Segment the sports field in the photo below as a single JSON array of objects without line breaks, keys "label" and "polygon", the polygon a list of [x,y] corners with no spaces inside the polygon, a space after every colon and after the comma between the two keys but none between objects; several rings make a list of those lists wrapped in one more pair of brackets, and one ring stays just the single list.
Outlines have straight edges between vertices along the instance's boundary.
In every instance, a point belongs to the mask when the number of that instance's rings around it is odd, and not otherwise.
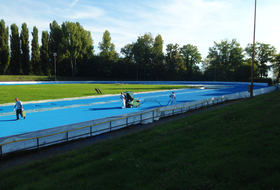
[{"label": "sports field", "polygon": [[[192,114],[185,114],[182,119],[160,125],[151,129],[103,142],[75,151],[71,151],[66,154],[60,154],[51,158],[38,161],[0,173],[0,189],[135,189],[226,189],[230,190],[241,189],[279,189],[279,124],[279,91],[269,93],[229,104],[225,107],[206,109],[202,109],[200,113]],[[234,88],[218,89],[209,93],[215,94],[232,93]],[[2,167],[9,165],[9,162],[3,162]],[[247,92],[247,87],[243,84],[243,90]],[[259,91],[269,89],[263,86]],[[21,163],[22,159],[18,159],[16,163]],[[30,155],[34,159],[37,155]],[[180,93],[175,89],[176,94]],[[91,139],[99,139],[94,137]],[[67,144],[65,148],[69,148]]]},{"label": "sports field", "polygon": [[[27,114],[26,120],[22,118],[16,122],[15,112],[13,110],[14,104],[4,104],[0,106],[0,121],[1,125],[0,132],[0,137],[10,136],[29,132],[77,123],[125,114],[130,114],[136,112],[155,108],[167,105],[169,101],[169,95],[174,91],[176,95],[176,104],[214,97],[241,92],[247,91],[249,85],[241,83],[229,83],[228,85],[216,83],[198,83],[197,86],[206,86],[210,87],[205,89],[197,88],[192,88],[149,92],[143,93],[135,93],[135,98],[142,102],[140,106],[126,109],[121,109],[119,94],[113,95],[96,96],[79,98],[29,102],[23,102],[23,107]],[[173,82],[173,84],[184,85],[188,84],[181,82]],[[264,86],[255,85],[253,89],[263,88]],[[220,88],[213,88],[213,85],[219,85]],[[14,85],[18,85],[16,82]]]}]

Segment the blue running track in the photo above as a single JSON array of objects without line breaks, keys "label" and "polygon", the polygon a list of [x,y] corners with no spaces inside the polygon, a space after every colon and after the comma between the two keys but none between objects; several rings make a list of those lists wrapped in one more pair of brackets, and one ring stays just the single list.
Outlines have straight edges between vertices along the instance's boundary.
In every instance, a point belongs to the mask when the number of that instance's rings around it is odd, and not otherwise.
[{"label": "blue running track", "polygon": [[[123,109],[121,109],[121,105],[119,95],[113,95],[99,96],[88,98],[73,99],[43,102],[23,103],[23,107],[27,114],[26,119],[21,118],[17,122],[15,114],[13,110],[14,105],[0,105],[0,137],[15,135],[23,133],[56,127],[65,125],[103,118],[151,109],[166,105],[169,100],[169,96],[173,90],[169,91],[139,93],[135,94],[135,99],[140,99],[143,103],[138,107]],[[220,89],[203,89],[195,88],[191,89],[175,90],[174,91],[176,95],[176,103],[182,103],[230,94],[247,91],[248,89],[248,83],[236,83],[234,84],[230,83],[227,86]],[[267,86],[261,85],[254,85],[254,89],[264,88]],[[208,83],[199,83],[199,85],[212,85]],[[174,84],[181,84],[180,81]],[[219,83],[214,83],[215,85],[219,85]],[[144,101],[149,100],[151,101]]]}]

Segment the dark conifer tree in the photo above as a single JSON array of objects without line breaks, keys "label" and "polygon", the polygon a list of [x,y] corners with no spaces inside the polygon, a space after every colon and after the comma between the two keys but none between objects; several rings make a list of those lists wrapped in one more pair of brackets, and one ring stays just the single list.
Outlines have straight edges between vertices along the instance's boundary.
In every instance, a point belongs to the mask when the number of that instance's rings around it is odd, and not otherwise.
[{"label": "dark conifer tree", "polygon": [[9,34],[9,28],[5,26],[5,23],[3,19],[0,22],[0,74],[4,75],[9,65],[9,46],[8,42]]},{"label": "dark conifer tree", "polygon": [[39,50],[38,37],[38,30],[34,25],[32,35],[33,39],[32,37],[31,48],[31,54],[32,54],[31,58],[31,62],[33,73],[33,74],[38,75],[40,75],[42,73],[41,70],[41,66]]},{"label": "dark conifer tree", "polygon": [[50,75],[50,68],[51,64],[49,56],[49,47],[48,43],[49,39],[49,35],[47,31],[42,31],[42,37],[41,42],[42,44],[40,48],[41,67],[41,68],[43,75],[48,76]]},{"label": "dark conifer tree", "polygon": [[30,66],[29,57],[30,59],[29,50],[29,35],[27,25],[28,24],[24,23],[22,25],[21,35],[20,33],[21,49],[21,58],[22,70],[24,75],[29,75],[30,71]]},{"label": "dark conifer tree", "polygon": [[21,59],[20,42],[20,38],[18,28],[16,24],[12,24],[10,28],[11,28],[10,43],[11,52],[9,69],[11,74],[16,75],[22,74],[21,73]]}]

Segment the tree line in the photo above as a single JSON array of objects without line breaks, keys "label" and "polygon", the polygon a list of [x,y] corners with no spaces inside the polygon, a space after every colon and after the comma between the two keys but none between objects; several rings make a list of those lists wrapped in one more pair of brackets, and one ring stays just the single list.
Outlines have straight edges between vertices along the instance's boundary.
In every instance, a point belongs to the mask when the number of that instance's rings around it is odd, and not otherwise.
[{"label": "tree line", "polygon": [[[164,42],[160,34],[154,38],[151,33],[147,33],[142,36],[138,36],[136,41],[121,48],[120,53],[116,53],[115,46],[111,41],[111,35],[107,29],[103,34],[102,41],[98,43],[100,51],[99,55],[94,53],[94,42],[89,31],[87,31],[77,22],[63,22],[60,26],[56,21],[50,22],[49,31],[42,31],[41,38],[41,45],[39,45],[38,33],[38,29],[34,26],[31,33],[32,37],[31,45],[29,42],[29,33],[26,22],[22,24],[20,33],[17,25],[13,23],[10,27],[6,27],[3,19],[0,23],[0,74],[3,75],[37,75],[54,76],[55,72],[58,76],[85,77],[89,77],[99,80],[165,80],[228,81],[250,81],[253,49],[253,45],[249,44],[243,49],[236,39],[231,40],[221,40],[221,42],[214,42],[213,47],[210,47],[206,58],[202,58],[197,47],[191,44],[187,44],[180,47],[177,43],[173,44],[171,43],[166,45],[165,53],[163,52]],[[276,48],[272,45],[257,42],[255,45],[254,78],[257,80],[267,80],[268,73],[271,69],[275,77],[279,82],[280,70],[280,53],[277,53]]]}]

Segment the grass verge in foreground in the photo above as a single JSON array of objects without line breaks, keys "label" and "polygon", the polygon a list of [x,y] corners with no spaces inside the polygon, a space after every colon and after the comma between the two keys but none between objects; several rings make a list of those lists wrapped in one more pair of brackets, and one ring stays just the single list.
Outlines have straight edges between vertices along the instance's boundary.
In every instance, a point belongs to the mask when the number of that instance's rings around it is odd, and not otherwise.
[{"label": "grass verge in foreground", "polygon": [[[31,101],[52,99],[67,98],[79,97],[84,96],[103,95],[110,94],[119,94],[124,91],[143,92],[147,91],[166,90],[185,88],[188,86],[168,85],[151,85],[129,84],[45,84],[43,85],[6,85],[0,86],[0,104],[14,102],[15,97],[17,97],[22,101]],[[95,90],[95,88],[99,88],[102,92],[102,94],[98,94]]]},{"label": "grass verge in foreground", "polygon": [[278,91],[245,100],[239,103],[184,118],[174,122],[168,123],[140,132],[93,145],[80,150],[74,151],[0,173],[0,189],[68,189],[178,189],[223,189],[231,190],[242,189],[246,190],[267,189],[280,189],[280,151],[279,147],[280,141],[279,137],[280,133],[279,125],[280,91]]}]

